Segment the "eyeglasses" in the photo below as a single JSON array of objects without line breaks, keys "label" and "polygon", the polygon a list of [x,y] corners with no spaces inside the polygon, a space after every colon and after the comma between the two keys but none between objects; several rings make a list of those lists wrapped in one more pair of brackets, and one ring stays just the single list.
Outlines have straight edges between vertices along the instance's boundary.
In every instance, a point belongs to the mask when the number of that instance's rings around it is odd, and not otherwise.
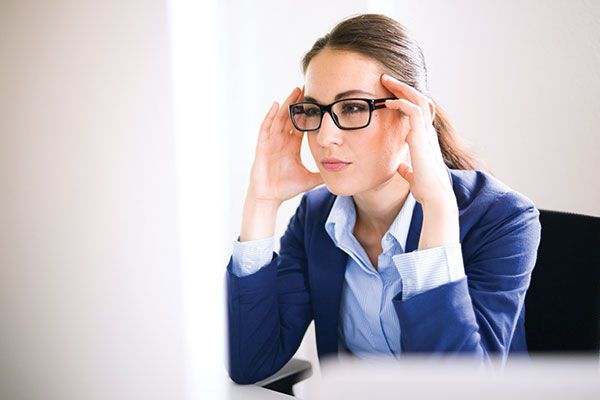
[{"label": "eyeglasses", "polygon": [[321,105],[314,102],[300,102],[289,105],[289,112],[293,125],[300,131],[314,131],[320,129],[324,113],[328,112],[336,126],[343,130],[354,130],[363,128],[369,125],[373,111],[378,109],[385,108],[385,100],[393,100],[396,98],[365,99],[363,98],[349,98],[339,100],[327,105]]}]

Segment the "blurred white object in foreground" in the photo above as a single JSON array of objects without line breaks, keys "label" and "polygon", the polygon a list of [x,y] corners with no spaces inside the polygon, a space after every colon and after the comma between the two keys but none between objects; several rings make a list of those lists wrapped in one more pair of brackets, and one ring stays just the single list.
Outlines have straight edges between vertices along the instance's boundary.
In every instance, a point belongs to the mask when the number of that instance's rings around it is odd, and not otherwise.
[{"label": "blurred white object in foreground", "polygon": [[528,399],[532,398],[549,399],[600,399],[600,367],[598,358],[574,357],[548,357],[513,359],[502,368],[499,362],[484,366],[470,359],[444,358],[414,358],[406,357],[396,361],[347,359],[326,361],[321,366],[321,377],[316,376],[309,385],[309,399],[345,400],[354,399],[445,399],[454,398],[463,400],[472,399]]}]

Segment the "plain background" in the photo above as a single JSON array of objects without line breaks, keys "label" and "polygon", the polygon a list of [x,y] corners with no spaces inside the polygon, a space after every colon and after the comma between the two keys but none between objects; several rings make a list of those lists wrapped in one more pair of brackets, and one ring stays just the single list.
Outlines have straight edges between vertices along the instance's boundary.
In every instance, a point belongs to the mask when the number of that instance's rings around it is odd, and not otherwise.
[{"label": "plain background", "polygon": [[[0,388],[3,397],[58,399],[155,398],[196,398],[206,394],[207,381],[225,375],[223,284],[224,269],[237,233],[258,126],[271,102],[283,100],[295,85],[303,84],[299,61],[314,41],[346,16],[364,12],[383,12],[405,24],[420,44],[428,63],[430,92],[446,109],[462,135],[502,181],[532,199],[539,208],[563,210],[600,216],[599,162],[600,84],[600,2],[596,0],[463,1],[263,1],[109,0],[101,2],[65,0],[43,1],[3,0],[0,4]],[[299,200],[287,201],[279,215],[277,231],[281,235]],[[298,354],[314,360],[314,335],[311,328]],[[303,159],[314,169],[309,153]]]}]

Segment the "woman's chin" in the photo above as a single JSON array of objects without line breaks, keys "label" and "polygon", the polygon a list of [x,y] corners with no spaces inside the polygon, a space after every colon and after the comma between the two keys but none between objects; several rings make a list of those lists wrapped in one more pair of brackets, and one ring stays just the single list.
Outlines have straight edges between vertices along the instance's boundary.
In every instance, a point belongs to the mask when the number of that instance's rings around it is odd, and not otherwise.
[{"label": "woman's chin", "polygon": [[356,179],[341,179],[341,177],[337,177],[337,179],[328,179],[324,175],[324,182],[328,190],[333,194],[339,196],[354,196],[370,190],[379,191],[389,187],[403,187],[408,184],[395,170],[388,173],[369,180],[361,179],[358,177],[353,177]]},{"label": "woman's chin", "polygon": [[325,184],[328,190],[333,194],[337,196],[351,196],[358,192],[355,186],[356,185],[348,184],[348,182],[338,182],[340,181],[334,182],[325,180]]}]

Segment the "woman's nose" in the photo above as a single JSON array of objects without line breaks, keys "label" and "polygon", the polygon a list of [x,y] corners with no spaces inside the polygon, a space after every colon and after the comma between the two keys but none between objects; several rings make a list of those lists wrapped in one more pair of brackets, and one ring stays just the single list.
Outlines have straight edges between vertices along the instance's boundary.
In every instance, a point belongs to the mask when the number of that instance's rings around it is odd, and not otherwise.
[{"label": "woman's nose", "polygon": [[317,143],[323,147],[327,147],[333,144],[340,145],[343,143],[343,133],[341,129],[335,124],[332,117],[329,113],[325,113],[322,120],[320,129],[317,134]]}]

